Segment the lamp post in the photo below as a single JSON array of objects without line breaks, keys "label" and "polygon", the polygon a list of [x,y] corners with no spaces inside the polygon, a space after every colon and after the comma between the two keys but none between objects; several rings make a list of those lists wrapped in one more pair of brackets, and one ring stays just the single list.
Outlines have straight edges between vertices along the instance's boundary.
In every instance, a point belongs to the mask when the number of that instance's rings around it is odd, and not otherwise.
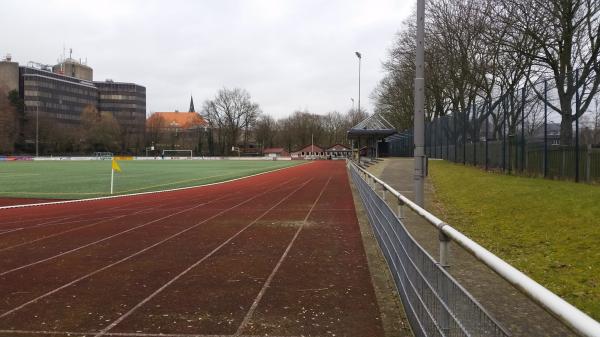
[{"label": "lamp post", "polygon": [[354,110],[354,102],[355,104],[354,98],[350,98],[352,102],[352,110]]},{"label": "lamp post", "polygon": [[37,104],[36,107],[36,157],[39,157],[39,112]]},{"label": "lamp post", "polygon": [[416,49],[416,57],[415,64],[416,68],[415,79],[414,108],[414,180],[415,202],[422,207],[424,206],[424,190],[425,168],[424,141],[424,62],[424,30],[425,0],[417,0],[417,26]]},{"label": "lamp post", "polygon": [[355,54],[358,58],[358,111],[360,114],[360,108],[361,90],[361,62],[362,56],[360,52],[356,51]]}]

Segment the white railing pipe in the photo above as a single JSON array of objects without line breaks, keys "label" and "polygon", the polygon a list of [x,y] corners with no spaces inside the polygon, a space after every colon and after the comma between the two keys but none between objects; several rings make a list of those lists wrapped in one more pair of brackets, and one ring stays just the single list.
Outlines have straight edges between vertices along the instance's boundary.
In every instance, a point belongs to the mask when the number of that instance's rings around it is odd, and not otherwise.
[{"label": "white railing pipe", "polygon": [[[416,204],[383,181],[350,161],[352,166],[384,187],[388,191],[402,201],[405,205],[432,225],[436,227],[445,235],[519,290],[525,295],[543,308],[580,336],[587,337],[600,337],[600,323],[584,313],[503,260],[478,244],[454,228]],[[448,261],[440,261],[446,264]]]}]

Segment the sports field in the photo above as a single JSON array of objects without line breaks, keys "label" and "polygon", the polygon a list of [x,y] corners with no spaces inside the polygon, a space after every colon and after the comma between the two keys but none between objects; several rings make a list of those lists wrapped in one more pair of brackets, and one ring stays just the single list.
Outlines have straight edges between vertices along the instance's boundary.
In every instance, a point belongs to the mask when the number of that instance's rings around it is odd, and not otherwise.
[{"label": "sports field", "polygon": [[0,210],[0,317],[0,336],[133,336],[142,337],[165,336],[322,336],[375,337],[384,335],[372,285],[344,162],[322,161],[221,184],[155,194],[108,199]]},{"label": "sports field", "polygon": [[[96,160],[94,161],[26,161],[0,162],[0,197],[55,199],[78,199],[110,195],[111,160]],[[128,161],[119,161],[122,171],[115,174],[114,194],[126,194],[200,185],[223,181],[295,165],[303,162],[297,161],[201,160],[172,160]],[[8,203],[0,200],[0,205]]]}]

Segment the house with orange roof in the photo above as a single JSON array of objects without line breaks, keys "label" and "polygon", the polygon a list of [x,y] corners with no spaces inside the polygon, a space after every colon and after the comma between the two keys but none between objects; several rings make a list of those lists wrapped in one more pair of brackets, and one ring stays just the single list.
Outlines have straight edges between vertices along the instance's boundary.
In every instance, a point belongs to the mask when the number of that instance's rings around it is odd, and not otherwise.
[{"label": "house with orange roof", "polygon": [[155,112],[146,119],[146,132],[151,142],[158,150],[167,149],[195,150],[196,153],[201,154],[204,141],[203,140],[206,136],[209,125],[208,121],[198,113],[194,111],[193,99],[192,97],[189,112],[170,111],[168,112]]}]

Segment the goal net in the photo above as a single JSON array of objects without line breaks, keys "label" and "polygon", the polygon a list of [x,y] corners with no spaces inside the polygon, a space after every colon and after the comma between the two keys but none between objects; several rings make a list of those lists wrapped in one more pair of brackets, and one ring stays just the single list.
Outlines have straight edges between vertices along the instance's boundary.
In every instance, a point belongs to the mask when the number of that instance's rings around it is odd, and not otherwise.
[{"label": "goal net", "polygon": [[94,158],[98,160],[102,160],[111,159],[113,158],[113,153],[109,152],[95,152],[94,154]]},{"label": "goal net", "polygon": [[162,153],[163,158],[176,159],[192,159],[193,154],[193,150],[163,150]]}]

